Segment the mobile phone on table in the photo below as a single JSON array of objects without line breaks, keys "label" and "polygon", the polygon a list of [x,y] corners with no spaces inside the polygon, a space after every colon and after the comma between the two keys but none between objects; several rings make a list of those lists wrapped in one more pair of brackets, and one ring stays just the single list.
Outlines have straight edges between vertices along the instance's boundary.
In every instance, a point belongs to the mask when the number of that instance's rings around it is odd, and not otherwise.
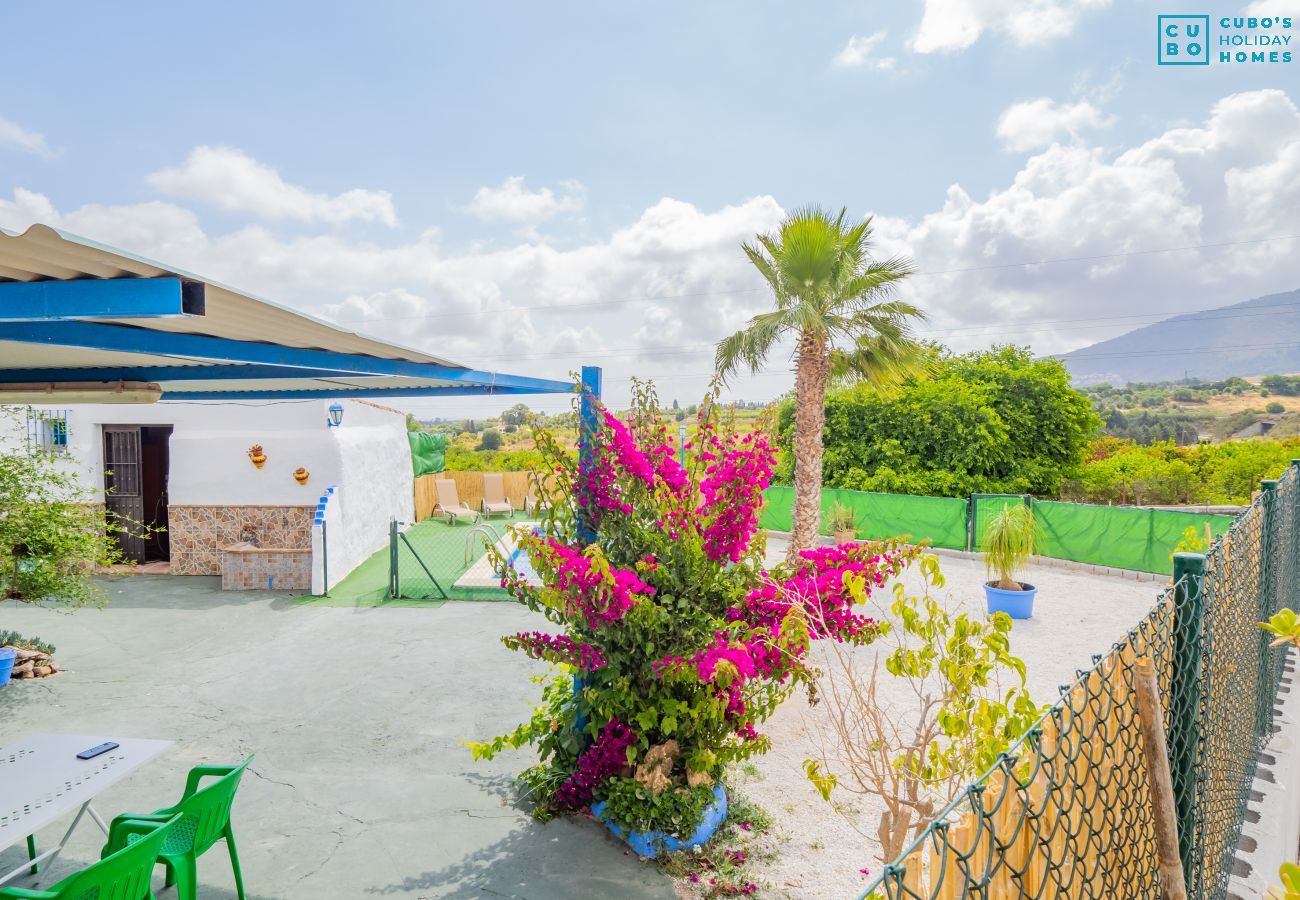
[{"label": "mobile phone on table", "polygon": [[120,746],[118,743],[109,741],[87,749],[77,754],[77,759],[88,760],[102,754],[118,748]]}]

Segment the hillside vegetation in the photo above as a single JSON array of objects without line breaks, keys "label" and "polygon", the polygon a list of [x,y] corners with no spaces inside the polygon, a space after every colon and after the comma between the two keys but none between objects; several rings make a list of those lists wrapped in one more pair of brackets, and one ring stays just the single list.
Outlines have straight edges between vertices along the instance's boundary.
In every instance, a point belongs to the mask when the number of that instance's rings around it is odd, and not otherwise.
[{"label": "hillside vegetation", "polygon": [[1202,440],[1223,441],[1249,425],[1264,420],[1277,423],[1274,436],[1300,435],[1300,376],[1275,374],[1253,379],[1234,377],[1215,382],[1197,381],[1131,384],[1119,387],[1104,384],[1081,389],[1103,420],[1105,434],[1130,439],[1142,444],[1169,441],[1179,444],[1194,444]]}]

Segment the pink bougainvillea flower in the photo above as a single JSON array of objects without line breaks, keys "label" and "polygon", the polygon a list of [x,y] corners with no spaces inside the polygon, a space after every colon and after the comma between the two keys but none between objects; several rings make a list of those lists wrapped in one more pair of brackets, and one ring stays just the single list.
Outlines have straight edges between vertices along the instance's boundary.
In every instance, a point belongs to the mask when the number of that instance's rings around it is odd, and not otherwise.
[{"label": "pink bougainvillea flower", "polygon": [[536,632],[522,632],[514,635],[503,637],[502,641],[510,648],[520,650],[531,658],[572,665],[582,671],[594,671],[605,665],[606,659],[600,650],[588,644],[574,640],[566,635],[553,635]]},{"label": "pink bougainvillea flower", "polygon": [[618,621],[644,596],[654,594],[654,588],[641,580],[634,570],[608,566],[608,578],[582,551],[548,539],[545,543],[550,555],[553,569],[552,587],[568,595],[570,611],[584,620],[588,627],[592,629]]},{"label": "pink bougainvillea flower", "polygon": [[596,787],[607,778],[619,772],[626,763],[626,748],[636,742],[637,736],[630,728],[617,719],[611,719],[606,724],[595,741],[578,756],[576,771],[556,790],[556,803],[561,809],[578,810],[591,804]]}]

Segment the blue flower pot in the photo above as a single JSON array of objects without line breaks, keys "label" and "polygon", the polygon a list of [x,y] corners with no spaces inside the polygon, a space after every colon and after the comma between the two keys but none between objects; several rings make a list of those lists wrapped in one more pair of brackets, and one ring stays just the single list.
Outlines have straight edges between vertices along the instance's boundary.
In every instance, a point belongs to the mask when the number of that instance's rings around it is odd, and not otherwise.
[{"label": "blue flower pot", "polygon": [[0,688],[8,684],[16,659],[16,652],[11,649],[0,649]]},{"label": "blue flower pot", "polygon": [[989,583],[985,583],[984,588],[986,593],[988,613],[1004,612],[1014,619],[1027,619],[1032,617],[1034,600],[1038,589],[1032,584],[1020,583],[1024,590],[1016,591],[1000,589]]},{"label": "blue flower pot", "polygon": [[727,796],[722,784],[714,786],[714,801],[706,807],[700,826],[688,839],[682,840],[658,831],[643,833],[627,831],[613,822],[604,819],[603,814],[607,804],[603,802],[592,805],[592,813],[603,822],[610,831],[623,840],[640,856],[646,858],[655,858],[659,852],[667,851],[672,852],[686,850],[706,843],[726,820],[728,808]]}]

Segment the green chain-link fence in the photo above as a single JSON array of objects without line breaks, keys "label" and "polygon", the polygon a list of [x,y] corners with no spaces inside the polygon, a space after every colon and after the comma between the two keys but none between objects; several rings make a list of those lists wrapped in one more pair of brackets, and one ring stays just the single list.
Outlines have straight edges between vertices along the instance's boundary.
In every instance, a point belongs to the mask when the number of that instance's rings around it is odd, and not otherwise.
[{"label": "green chain-link fence", "polygon": [[482,518],[476,525],[465,520],[453,526],[440,518],[431,518],[414,525],[395,522],[390,525],[389,568],[389,596],[395,598],[441,600],[507,600],[509,595],[501,589],[487,556],[487,546],[497,544],[510,554],[514,547],[508,528],[521,522],[519,516]]},{"label": "green chain-link fence", "polygon": [[1282,672],[1283,653],[1272,649],[1257,623],[1296,601],[1300,561],[1300,478],[1293,466],[1279,482],[1266,482],[1260,496],[1204,556],[1180,555],[1174,583],[1142,621],[1071,684],[1063,685],[1060,700],[950,807],[928,825],[904,855],[886,867],[866,894],[894,898],[1028,897],[1156,897],[1160,889],[1150,795],[1132,675],[1138,658],[1151,658],[1158,676],[1179,828],[1180,849],[1189,898],[1224,898],[1257,757],[1273,730],[1273,706]]}]

